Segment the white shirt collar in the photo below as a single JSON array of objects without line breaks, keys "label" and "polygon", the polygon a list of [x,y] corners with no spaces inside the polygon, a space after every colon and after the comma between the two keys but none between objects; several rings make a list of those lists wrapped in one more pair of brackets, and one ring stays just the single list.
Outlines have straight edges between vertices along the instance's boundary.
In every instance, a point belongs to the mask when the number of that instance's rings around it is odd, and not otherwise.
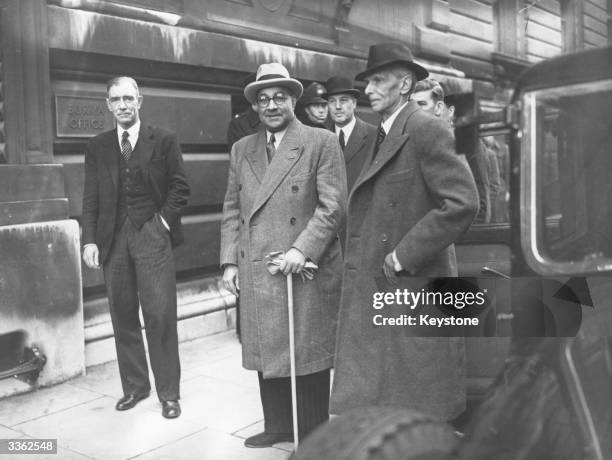
[{"label": "white shirt collar", "polygon": [[133,149],[135,146],[138,140],[141,123],[139,119],[136,123],[126,130],[118,125],[117,128],[117,133],[119,145],[121,146],[123,132],[126,131],[129,133],[128,139]]},{"label": "white shirt collar", "polygon": [[344,133],[345,142],[348,142],[348,140],[356,124],[356,119],[354,116],[353,118],[348,124],[343,127],[338,127],[340,126],[335,125],[335,131],[338,136],[339,136],[340,131],[343,131]]},{"label": "white shirt collar", "polygon": [[271,135],[274,134],[275,138],[275,143],[274,147],[277,148],[282,140],[288,128],[289,127],[285,127],[283,130],[279,131],[273,133],[267,130],[266,131],[266,141],[269,142]]},{"label": "white shirt collar", "polygon": [[385,121],[381,122],[381,125],[386,134],[388,134],[393,124],[393,123],[399,114],[402,109],[410,102],[406,100],[406,102],[398,107]]}]

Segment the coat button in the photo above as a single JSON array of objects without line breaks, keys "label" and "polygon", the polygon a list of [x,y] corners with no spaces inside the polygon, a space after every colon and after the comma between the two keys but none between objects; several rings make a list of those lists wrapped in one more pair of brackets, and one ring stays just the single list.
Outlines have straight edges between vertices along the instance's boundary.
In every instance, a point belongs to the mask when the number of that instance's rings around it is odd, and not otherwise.
[{"label": "coat button", "polygon": [[244,258],[244,250],[241,250],[240,252],[241,258]]},{"label": "coat button", "polygon": [[293,193],[297,193],[299,191],[299,187],[297,185],[293,185],[291,190],[292,190]]},{"label": "coat button", "polygon": [[291,225],[295,225],[296,221],[296,218],[295,217],[291,217],[290,219],[290,223]]},{"label": "coat button", "polygon": [[382,234],[381,235],[381,241],[383,242],[387,242],[388,240],[388,236],[384,233]]}]

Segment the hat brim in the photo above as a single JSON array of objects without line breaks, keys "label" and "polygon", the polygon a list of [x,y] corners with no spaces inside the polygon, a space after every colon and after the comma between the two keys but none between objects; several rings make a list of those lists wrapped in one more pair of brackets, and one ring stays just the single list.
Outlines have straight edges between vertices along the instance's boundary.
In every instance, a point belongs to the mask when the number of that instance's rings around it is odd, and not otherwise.
[{"label": "hat brim", "polygon": [[323,97],[322,97],[316,96],[318,97],[313,97],[305,100],[301,100],[300,102],[303,106],[307,106],[313,104],[327,104],[327,100]]},{"label": "hat brim", "polygon": [[361,93],[359,90],[355,89],[341,89],[325,93],[322,98],[328,99],[330,96],[342,94],[348,94],[356,98],[357,99],[360,97]]},{"label": "hat brim", "polygon": [[404,66],[415,72],[416,77],[417,81],[425,79],[429,76],[429,72],[422,66],[411,61],[401,60],[394,60],[379,64],[373,67],[367,69],[356,76],[355,79],[363,81],[369,76],[374,73],[378,71],[383,70],[388,67],[399,64]]},{"label": "hat brim", "polygon": [[290,78],[274,78],[270,79],[253,82],[247,85],[244,89],[244,95],[248,102],[255,105],[256,101],[256,97],[259,90],[270,87],[278,86],[287,88],[289,90],[298,98],[303,94],[303,86],[298,80]]}]

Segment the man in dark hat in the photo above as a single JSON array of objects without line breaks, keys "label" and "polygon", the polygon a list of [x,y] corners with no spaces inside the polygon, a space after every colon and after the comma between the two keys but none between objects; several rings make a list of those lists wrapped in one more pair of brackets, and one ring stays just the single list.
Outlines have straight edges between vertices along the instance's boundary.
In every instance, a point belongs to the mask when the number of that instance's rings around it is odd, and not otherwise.
[{"label": "man in dark hat", "polygon": [[339,316],[334,379],[330,412],[341,413],[355,407],[371,405],[399,405],[422,411],[441,420],[454,419],[465,409],[464,338],[419,337],[410,327],[373,327],[373,298],[381,292],[394,292],[400,276],[404,283],[420,287],[420,278],[457,276],[457,265],[453,243],[468,229],[477,211],[477,195],[473,177],[466,163],[455,153],[453,135],[445,121],[431,116],[409,99],[416,83],[428,76],[428,71],[414,61],[410,49],[403,44],[387,43],[370,47],[367,69],[355,78],[368,81],[365,91],[373,110],[382,116],[376,141],[368,153],[365,166],[354,185],[349,198],[341,307]]},{"label": "man in dark hat", "polygon": [[303,95],[299,100],[296,109],[296,115],[301,122],[306,125],[326,129],[331,129],[331,124],[328,118],[328,110],[327,101],[322,97],[325,93],[325,87],[320,83],[314,82],[305,88]]},{"label": "man in dark hat", "polygon": [[458,103],[461,103],[462,95],[450,94],[445,94],[444,99],[444,110],[442,116],[449,124],[454,131],[455,137],[455,144],[457,153],[465,156],[472,172],[476,183],[479,200],[479,209],[476,217],[473,223],[488,223],[491,219],[491,182],[488,171],[489,171],[486,148],[479,137],[477,125],[470,125],[456,126],[457,110]]},{"label": "man in dark hat", "polygon": [[[261,126],[256,105],[252,105],[234,116],[231,120],[228,126],[227,135],[228,148],[230,149],[235,142],[243,137],[257,132]],[[255,73],[250,73],[244,80],[243,87],[249,84],[255,80]]]},{"label": "man in dark hat", "polygon": [[[240,311],[243,367],[258,371],[265,431],[244,440],[247,447],[265,447],[293,439],[286,279],[284,275],[301,272],[308,259],[319,266],[313,280],[302,281],[295,276],[293,300],[294,304],[298,426],[301,439],[328,418],[330,371],[333,361],[337,315],[340,298],[342,261],[340,245],[336,237],[344,217],[346,202],[346,179],[344,163],[336,136],[329,131],[304,126],[294,116],[295,102],[302,92],[302,83],[290,77],[286,68],[277,62],[259,66],[256,80],[244,88],[245,99],[256,106],[264,129],[235,143],[230,154],[230,165],[221,226],[220,263],[224,270],[223,286],[241,298]],[[267,254],[278,251],[285,252],[278,275],[268,273],[265,261]]]},{"label": "man in dark hat", "polygon": [[367,151],[370,145],[376,139],[376,127],[362,120],[355,116],[355,110],[357,106],[357,100],[360,95],[359,90],[355,89],[351,79],[341,76],[333,76],[325,82],[326,93],[322,96],[328,101],[329,116],[334,123],[334,130],[338,137],[340,145],[343,151],[347,173],[347,190],[350,191],[363,166]]}]

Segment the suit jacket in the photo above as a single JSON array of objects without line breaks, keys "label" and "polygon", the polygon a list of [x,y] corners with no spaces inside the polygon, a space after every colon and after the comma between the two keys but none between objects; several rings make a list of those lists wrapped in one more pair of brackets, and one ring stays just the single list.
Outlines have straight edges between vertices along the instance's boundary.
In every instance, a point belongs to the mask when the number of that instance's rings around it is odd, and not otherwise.
[{"label": "suit jacket", "polygon": [[346,143],[344,151],[344,155],[347,177],[347,190],[350,192],[355,182],[361,171],[371,143],[375,142],[377,130],[376,127],[356,117],[356,123],[350,136]]},{"label": "suit jacket", "polygon": [[[111,130],[92,138],[87,145],[85,153],[85,177],[82,214],[83,244],[96,243],[100,252],[99,256],[101,265],[107,258],[117,227],[116,221],[119,190],[119,172],[120,148],[116,130]],[[173,245],[180,244],[183,240],[180,223],[180,213],[187,203],[190,191],[184,171],[182,155],[175,135],[165,130],[141,124],[138,140],[134,150],[138,150],[139,161],[146,183],[160,213],[169,226]]]},{"label": "suit jacket", "polygon": [[231,152],[227,191],[225,196],[221,229],[221,265],[235,264],[239,267],[241,336],[244,368],[262,371],[265,378],[290,376],[286,282],[283,274],[271,275],[268,271],[264,259],[268,253],[296,248],[320,267],[312,281],[302,281],[299,276],[294,276],[294,302],[297,358],[296,367],[298,375],[310,374],[331,367],[334,353],[337,312],[339,306],[342,262],[337,232],[345,214],[346,196],[346,178],[343,158],[336,136],[330,131],[305,126],[296,119],[291,122],[271,162],[267,166],[265,130],[235,142]]},{"label": "suit jacket", "polygon": [[464,369],[464,346],[462,338],[410,337],[410,328],[372,327],[374,292],[395,290],[385,284],[382,269],[385,256],[395,250],[404,271],[400,274],[416,282],[415,277],[457,276],[457,269],[453,242],[468,229],[478,209],[478,199],[473,177],[465,161],[455,153],[453,134],[445,123],[421,110],[415,102],[410,102],[397,116],[375,159],[371,148],[365,166],[350,193],[347,220],[347,239],[343,273],[344,279],[340,314],[334,384],[330,411],[340,413],[357,406],[389,404],[407,406],[447,420],[458,415],[465,408]]}]

